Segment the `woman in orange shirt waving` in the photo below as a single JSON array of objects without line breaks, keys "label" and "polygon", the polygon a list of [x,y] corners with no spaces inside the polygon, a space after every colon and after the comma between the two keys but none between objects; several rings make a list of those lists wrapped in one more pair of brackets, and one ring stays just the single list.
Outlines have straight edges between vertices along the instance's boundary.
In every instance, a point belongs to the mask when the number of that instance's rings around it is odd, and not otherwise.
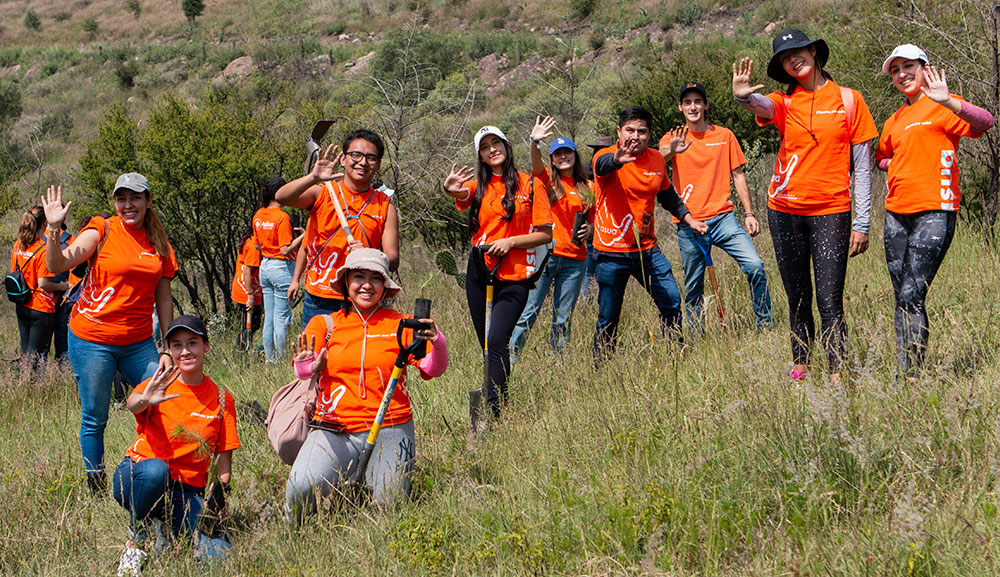
[{"label": "woman in orange shirt waving", "polygon": [[58,283],[53,281],[45,266],[45,243],[42,237],[45,223],[45,217],[42,207],[37,206],[24,213],[19,227],[18,234],[11,256],[11,271],[20,270],[28,287],[33,289],[24,302],[16,304],[16,313],[20,338],[21,361],[30,365],[30,375],[34,378],[40,377],[45,364],[54,327],[55,317],[55,298],[52,292],[63,292],[69,289],[69,283],[65,282]]},{"label": "woman in orange shirt waving", "polygon": [[[758,125],[775,124],[782,139],[769,190],[768,221],[779,270],[788,299],[793,359],[792,379],[806,377],[815,332],[812,314],[813,284],[821,321],[821,339],[827,354],[827,367],[831,379],[838,380],[847,348],[847,329],[844,317],[843,296],[848,257],[860,254],[867,250],[870,212],[870,141],[879,135],[871,115],[859,91],[838,86],[824,69],[830,53],[823,39],[812,41],[800,30],[786,30],[772,40],[773,55],[766,70],[771,79],[788,84],[788,90],[763,96],[755,92],[764,86],[751,84],[753,61],[746,57],[733,65],[733,95],[739,104],[756,115]],[[854,176],[853,196],[850,189],[852,169]],[[852,198],[856,213],[852,224]]]},{"label": "woman in orange shirt waving", "polygon": [[[527,304],[517,323],[510,342],[512,360],[516,362],[518,354],[525,344],[528,332],[534,324],[551,286],[553,290],[553,309],[549,343],[553,350],[561,353],[570,335],[571,319],[585,274],[587,249],[584,242],[592,234],[593,206],[594,197],[585,167],[581,161],[574,141],[567,137],[555,138],[549,147],[550,170],[546,170],[540,147],[541,141],[551,135],[556,122],[550,117],[537,120],[530,135],[530,152],[533,178],[541,182],[546,191],[551,208],[554,224],[553,232],[554,242],[553,253],[535,286],[529,294]],[[574,224],[580,225],[574,230]]]},{"label": "woman in orange shirt waving", "polygon": [[912,375],[922,364],[928,337],[928,319],[925,307],[926,295],[953,237],[960,198],[956,155],[960,137],[977,137],[994,126],[993,116],[987,111],[971,104],[949,91],[944,72],[930,66],[926,53],[914,44],[905,44],[895,48],[883,64],[882,72],[890,75],[894,85],[906,98],[904,104],[885,121],[876,155],[877,167],[888,172],[888,194],[886,199],[885,246],[886,259],[895,294],[895,324],[898,369],[903,374]]},{"label": "woman in orange shirt waving", "polygon": [[[459,210],[469,210],[468,223],[474,248],[468,264],[465,288],[470,312],[480,345],[488,344],[489,383],[484,383],[485,399],[494,416],[499,416],[501,402],[506,400],[507,380],[510,370],[509,343],[515,326],[525,307],[532,283],[529,278],[541,264],[536,248],[552,240],[553,222],[547,195],[539,179],[533,179],[515,168],[511,145],[502,131],[494,126],[485,126],[476,133],[473,146],[477,154],[476,168],[453,166],[443,185],[445,192],[454,199]],[[485,334],[486,288],[492,282],[494,286],[489,336]]]},{"label": "woman in orange shirt waving", "polygon": [[88,484],[95,493],[103,494],[106,490],[104,467],[104,431],[107,423],[114,376],[119,370],[128,383],[139,383],[149,378],[157,368],[172,366],[168,352],[158,353],[154,344],[152,315],[155,305],[160,327],[166,327],[174,317],[170,283],[177,269],[176,259],[160,220],[153,209],[147,178],[137,173],[126,173],[117,179],[113,193],[116,215],[106,219],[94,216],[67,249],[59,250],[59,231],[72,203],[62,204],[62,187],[49,187],[44,208],[48,223],[46,265],[54,273],[68,270],[85,261],[91,261],[81,294],[71,314],[68,342],[70,360],[77,383],[82,407],[80,438]]},{"label": "woman in orange shirt waving", "polygon": [[[354,474],[392,373],[401,344],[406,348],[416,339],[430,342],[424,359],[409,362],[418,366],[422,378],[426,380],[443,374],[448,364],[447,344],[432,319],[421,319],[427,328],[403,331],[401,338],[397,337],[400,321],[410,316],[382,306],[382,299],[395,296],[401,289],[389,276],[390,261],[383,252],[370,248],[356,248],[349,253],[333,281],[339,293],[348,296],[349,305],[336,313],[313,316],[300,338],[294,365],[298,378],[318,377],[319,393],[315,404],[306,408],[311,420],[309,433],[292,467],[286,487],[286,517],[292,522],[315,502],[317,490],[325,497]],[[378,438],[363,476],[377,503],[384,505],[406,495],[415,455],[413,415],[403,373],[388,404]]]}]

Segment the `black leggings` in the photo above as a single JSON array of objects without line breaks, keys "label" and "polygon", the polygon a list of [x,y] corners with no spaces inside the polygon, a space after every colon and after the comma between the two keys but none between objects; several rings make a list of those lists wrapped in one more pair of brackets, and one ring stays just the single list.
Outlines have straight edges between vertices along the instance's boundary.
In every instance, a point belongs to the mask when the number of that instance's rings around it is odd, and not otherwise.
[{"label": "black leggings", "polygon": [[55,313],[48,313],[40,312],[22,305],[16,305],[16,314],[20,336],[21,363],[29,363],[32,378],[38,378],[45,365],[45,359],[48,354],[53,332],[55,317]]},{"label": "black leggings", "polygon": [[956,224],[956,213],[948,211],[929,211],[906,215],[886,211],[884,244],[887,263],[895,295],[895,325],[898,369],[905,374],[910,373],[922,365],[929,332],[925,302],[928,290],[946,254],[952,240]]},{"label": "black leggings", "polygon": [[844,318],[843,299],[851,229],[851,212],[817,216],[801,216],[768,209],[768,219],[778,268],[788,300],[793,360],[795,364],[808,364],[815,330],[812,312],[813,288],[809,273],[811,260],[816,287],[816,299],[821,321],[821,338],[827,354],[829,372],[839,372],[841,364],[846,355],[847,329]]},{"label": "black leggings", "polygon": [[[484,384],[484,395],[487,403],[495,416],[499,415],[501,403],[506,403],[507,391],[507,381],[511,365],[510,360],[509,343],[516,324],[525,307],[532,284],[527,281],[494,281],[488,352],[489,383]],[[480,346],[484,345],[486,298],[486,289],[489,279],[489,273],[475,253],[470,258],[467,269],[465,286],[469,309]]]}]

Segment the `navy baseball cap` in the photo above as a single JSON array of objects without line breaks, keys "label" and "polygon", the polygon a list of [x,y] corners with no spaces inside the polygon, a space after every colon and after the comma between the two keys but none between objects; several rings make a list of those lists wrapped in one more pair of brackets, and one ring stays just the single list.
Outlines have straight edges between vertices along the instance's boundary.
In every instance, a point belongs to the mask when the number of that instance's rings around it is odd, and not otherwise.
[{"label": "navy baseball cap", "polygon": [[169,325],[164,335],[164,341],[167,341],[172,333],[181,329],[187,330],[201,337],[208,342],[207,329],[203,321],[198,317],[191,315],[181,315],[173,320]]},{"label": "navy baseball cap", "polygon": [[577,151],[577,147],[572,139],[565,137],[558,137],[550,144],[549,151],[550,156],[557,150],[563,148],[567,148],[573,151]]}]

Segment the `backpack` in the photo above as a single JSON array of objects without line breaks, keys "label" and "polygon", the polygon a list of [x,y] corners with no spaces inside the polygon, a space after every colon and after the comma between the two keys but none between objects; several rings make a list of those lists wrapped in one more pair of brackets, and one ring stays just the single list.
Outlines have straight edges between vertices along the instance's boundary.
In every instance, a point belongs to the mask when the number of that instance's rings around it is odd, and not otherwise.
[{"label": "backpack", "polygon": [[28,259],[21,265],[17,265],[14,271],[12,271],[4,277],[4,284],[8,300],[16,304],[23,305],[27,303],[31,300],[34,290],[27,282],[21,270],[22,266],[26,267],[27,265],[42,248],[35,250]]},{"label": "backpack", "polygon": [[[269,441],[281,460],[288,465],[294,464],[296,458],[308,435],[310,419],[304,409],[307,404],[316,400],[318,392],[318,384],[315,377],[309,380],[295,379],[278,389],[271,399],[265,424]],[[332,316],[324,313],[323,317],[327,326],[327,343],[334,326]]]}]

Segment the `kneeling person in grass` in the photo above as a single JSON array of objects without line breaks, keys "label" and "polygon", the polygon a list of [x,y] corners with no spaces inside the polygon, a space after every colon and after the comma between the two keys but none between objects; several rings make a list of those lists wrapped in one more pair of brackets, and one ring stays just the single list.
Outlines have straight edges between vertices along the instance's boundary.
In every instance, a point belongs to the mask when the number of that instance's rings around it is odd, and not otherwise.
[{"label": "kneeling person in grass", "polygon": [[118,575],[138,575],[146,554],[143,549],[148,529],[152,528],[159,545],[166,536],[166,522],[172,535],[194,535],[205,507],[205,492],[213,455],[217,455],[216,462],[219,485],[210,498],[221,510],[231,477],[232,451],[240,447],[236,426],[235,402],[231,394],[217,386],[203,371],[204,354],[210,349],[204,322],[196,317],[184,315],[173,320],[163,337],[174,364],[174,369],[160,370],[135,388],[125,403],[136,419],[138,435],[115,472],[113,482],[113,497],[130,512],[130,536],[120,562]]}]

